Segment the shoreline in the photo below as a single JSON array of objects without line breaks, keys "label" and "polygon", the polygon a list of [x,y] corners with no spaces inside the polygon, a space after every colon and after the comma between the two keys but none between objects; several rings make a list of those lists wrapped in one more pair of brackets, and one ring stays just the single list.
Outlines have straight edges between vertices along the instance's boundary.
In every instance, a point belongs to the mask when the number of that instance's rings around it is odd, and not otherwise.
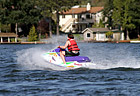
[{"label": "shoreline", "polygon": [[129,40],[121,40],[119,41],[86,41],[84,42],[95,43],[131,43],[131,41]]},{"label": "shoreline", "polygon": [[38,42],[34,41],[36,42],[0,42],[0,44],[46,44],[48,42],[40,42],[36,41]]},{"label": "shoreline", "polygon": [[[135,41],[131,40],[133,41],[129,40],[122,40],[120,41],[78,41],[76,42],[81,42],[94,43],[138,43],[136,44],[140,43],[140,41]],[[0,42],[0,44],[49,44],[46,42],[34,41],[36,42]]]}]

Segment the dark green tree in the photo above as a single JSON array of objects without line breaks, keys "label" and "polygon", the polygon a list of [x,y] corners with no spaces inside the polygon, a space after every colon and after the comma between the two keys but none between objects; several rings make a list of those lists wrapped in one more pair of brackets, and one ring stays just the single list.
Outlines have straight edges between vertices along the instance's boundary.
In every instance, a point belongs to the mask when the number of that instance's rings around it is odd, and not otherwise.
[{"label": "dark green tree", "polygon": [[140,0],[134,0],[134,2],[130,4],[132,5],[128,7],[130,7],[130,12],[129,13],[132,17],[133,18],[132,21],[135,25],[136,27],[135,31],[137,31],[137,35],[140,35],[139,31],[140,33],[140,7],[139,3],[140,5]]},{"label": "dark green tree", "polygon": [[44,18],[48,18],[49,20],[49,34],[51,38],[52,36],[52,17],[54,16],[53,12],[52,7],[49,2],[51,1],[49,0],[36,0],[36,3],[39,10],[40,8],[41,12],[41,13]]},{"label": "dark green tree", "polygon": [[35,4],[35,0],[1,0],[0,3],[0,19],[1,17],[0,22],[1,20],[2,24],[9,24],[13,25],[12,24],[16,25],[21,24],[26,24],[26,25],[30,24],[30,25],[34,24],[38,22],[41,16],[40,13]]},{"label": "dark green tree", "polygon": [[135,26],[132,22],[132,18],[133,19],[131,15],[129,14],[130,12],[130,7],[132,3],[133,5],[134,1],[135,0],[122,0],[124,1],[120,0],[114,0],[113,2],[114,6],[113,15],[112,17],[114,21],[113,21],[115,25],[119,25],[123,27],[121,28],[126,31],[127,35],[126,33],[126,39],[129,40],[129,29],[131,29],[135,28]]},{"label": "dark green tree", "polygon": [[131,0],[125,0],[124,5],[124,16],[123,14],[124,18],[122,20],[122,27],[126,30],[127,34],[127,35],[126,39],[129,40],[130,39],[129,36],[129,29],[134,29],[135,27],[135,26],[132,22],[133,17],[129,14],[130,12],[130,7],[133,2],[135,1]]},{"label": "dark green tree", "polygon": [[[113,15],[113,8],[115,7],[113,6],[113,0],[106,0],[106,2],[105,2],[105,6],[104,6],[103,14],[104,14],[104,20],[106,25],[107,24],[107,27],[109,27],[110,28],[110,27],[113,27],[113,20],[112,20],[112,15]],[[111,28],[112,29],[112,28]]]},{"label": "dark green tree", "polygon": [[112,14],[113,24],[116,25],[121,25],[122,24],[122,20],[123,16],[122,18],[123,10],[123,1],[121,0],[114,0],[113,3],[114,8],[113,9],[113,16]]}]

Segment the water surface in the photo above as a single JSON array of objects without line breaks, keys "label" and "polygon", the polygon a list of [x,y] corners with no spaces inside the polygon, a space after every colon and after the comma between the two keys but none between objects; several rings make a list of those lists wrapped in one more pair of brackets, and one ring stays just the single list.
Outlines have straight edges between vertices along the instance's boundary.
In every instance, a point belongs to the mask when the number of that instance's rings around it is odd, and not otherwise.
[{"label": "water surface", "polygon": [[112,43],[78,43],[81,50],[80,53],[83,56],[88,56],[93,62],[97,66],[90,66],[86,68],[83,68],[71,70],[67,70],[53,66],[45,62],[40,56],[41,54],[50,50],[56,47],[58,45],[54,44],[32,45],[0,45],[0,96],[139,96],[140,92],[140,54],[140,44],[118,43],[120,44]]}]

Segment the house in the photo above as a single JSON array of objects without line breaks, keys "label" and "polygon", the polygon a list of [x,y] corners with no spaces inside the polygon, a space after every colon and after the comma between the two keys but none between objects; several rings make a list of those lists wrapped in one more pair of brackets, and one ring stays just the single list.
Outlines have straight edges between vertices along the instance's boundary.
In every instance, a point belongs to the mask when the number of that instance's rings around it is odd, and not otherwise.
[{"label": "house", "polygon": [[101,7],[91,7],[91,6],[89,3],[85,6],[87,7],[79,7],[79,6],[75,8],[75,7],[65,12],[61,12],[59,16],[60,23],[58,24],[62,27],[61,28],[60,30],[66,33],[70,32],[75,33],[80,33],[85,29],[89,27],[92,27],[93,24],[98,23],[99,23],[103,16],[102,11],[105,8]]},{"label": "house", "polygon": [[16,41],[17,43],[17,35],[14,33],[0,33],[0,43],[6,42],[10,43],[12,40],[13,37],[15,43]]},{"label": "house", "polygon": [[106,41],[110,39],[106,36],[106,33],[110,31],[114,33],[112,34],[111,38],[113,41],[117,41],[124,40],[124,32],[117,30],[110,30],[107,28],[86,28],[86,29],[82,31],[82,32],[84,36],[84,40],[87,41],[95,40],[96,41]]}]

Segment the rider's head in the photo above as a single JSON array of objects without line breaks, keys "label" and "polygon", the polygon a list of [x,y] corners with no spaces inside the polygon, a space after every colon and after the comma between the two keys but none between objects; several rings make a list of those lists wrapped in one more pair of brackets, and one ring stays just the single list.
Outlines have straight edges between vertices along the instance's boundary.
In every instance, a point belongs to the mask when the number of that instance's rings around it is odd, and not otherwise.
[{"label": "rider's head", "polygon": [[73,34],[69,33],[68,36],[68,38],[73,39],[74,39],[74,38]]}]

